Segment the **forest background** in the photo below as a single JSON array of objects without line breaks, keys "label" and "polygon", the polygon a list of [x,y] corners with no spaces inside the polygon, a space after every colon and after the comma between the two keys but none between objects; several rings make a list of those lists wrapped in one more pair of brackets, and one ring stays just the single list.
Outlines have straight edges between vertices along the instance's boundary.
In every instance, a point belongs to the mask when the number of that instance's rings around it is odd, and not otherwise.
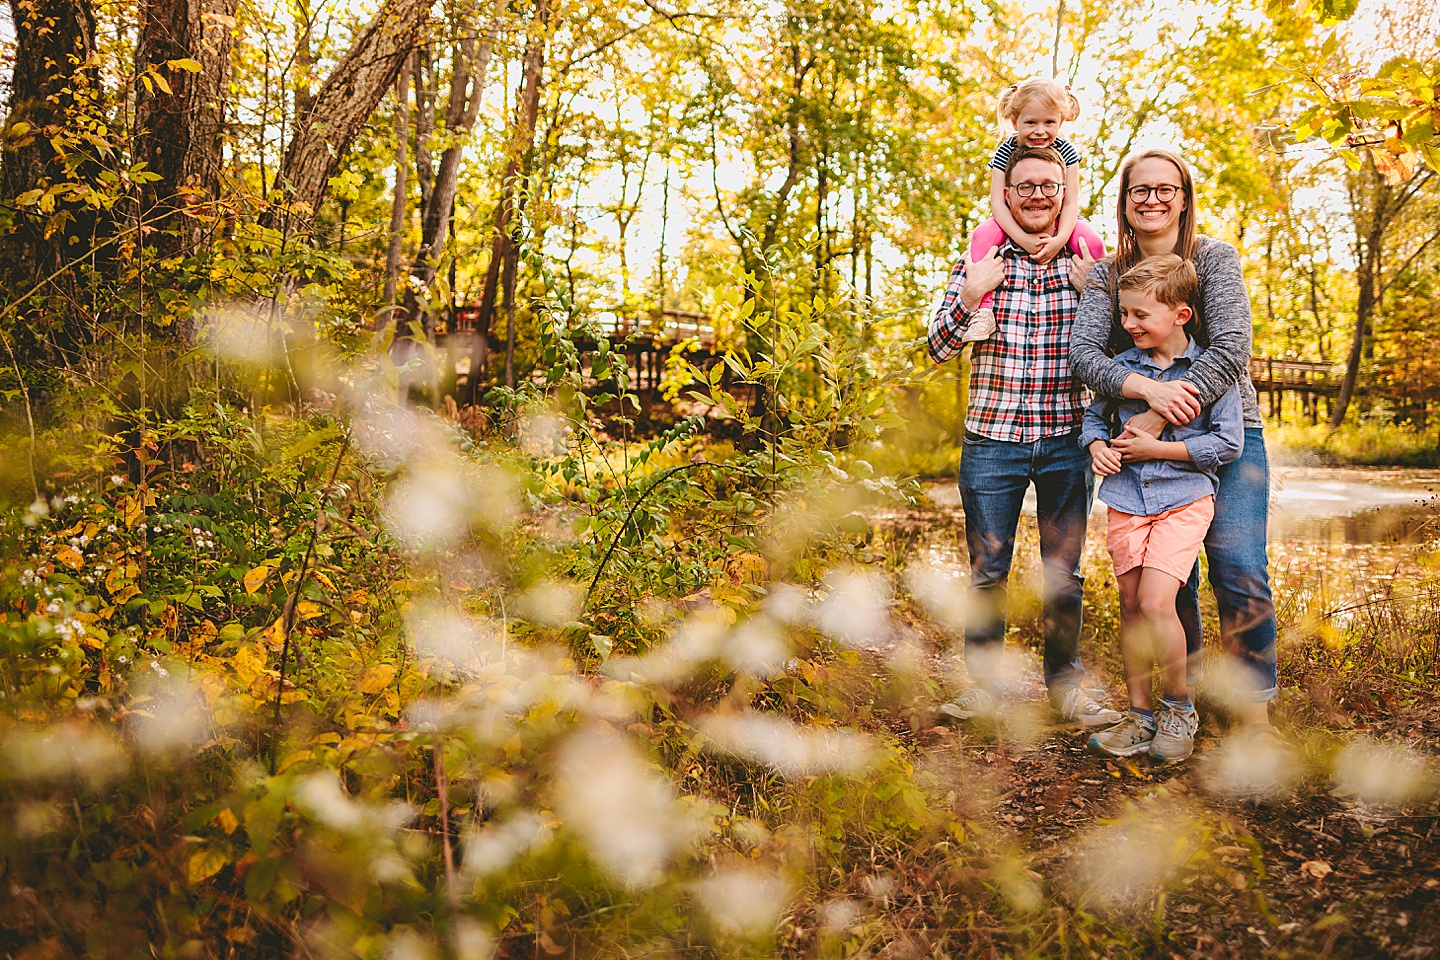
[{"label": "forest background", "polygon": [[[1055,841],[1058,860],[990,816],[999,791],[984,770],[1040,737],[1038,719],[962,750],[931,726],[960,674],[943,652],[964,619],[957,569],[915,561],[914,537],[892,521],[917,501],[913,479],[952,473],[966,372],[923,360],[928,307],[985,209],[998,91],[1034,73],[1057,75],[1081,97],[1082,213],[1113,241],[1117,165],[1132,148],[1176,146],[1195,168],[1202,231],[1237,245],[1253,301],[1257,355],[1332,364],[1341,388],[1325,407],[1288,410],[1268,436],[1288,457],[1424,465],[1440,462],[1440,371],[1431,344],[1440,242],[1438,13],[1431,2],[1029,3],[421,2],[252,5],[238,0],[13,0],[0,33],[8,76],[0,177],[0,504],[3,696],[0,700],[0,950],[7,956],[532,955],[938,955],[1168,953],[1186,935],[1215,947],[1223,931],[1184,918],[1239,897],[1236,916],[1305,952],[1365,954],[1390,943],[1317,897],[1274,902],[1269,878],[1294,875],[1318,891],[1332,867],[1316,858],[1286,875],[1233,807],[1189,801],[1185,787],[1114,767],[1134,805]],[[1346,698],[1411,705],[1440,669],[1434,569],[1389,578],[1387,599],[1341,616],[1322,565],[1285,587],[1282,709],[1299,746],[1284,796],[1344,793],[1396,809],[1434,801],[1433,752],[1349,737]],[[693,326],[661,340],[663,360],[637,371],[623,339],[669,315]],[[1114,639],[1102,576],[1092,578],[1087,644]],[[1255,757],[1225,765],[1219,795],[1259,793]],[[1164,851],[1108,873],[1103,843]],[[1034,597],[1016,589],[1020,648],[1035,641]]]}]

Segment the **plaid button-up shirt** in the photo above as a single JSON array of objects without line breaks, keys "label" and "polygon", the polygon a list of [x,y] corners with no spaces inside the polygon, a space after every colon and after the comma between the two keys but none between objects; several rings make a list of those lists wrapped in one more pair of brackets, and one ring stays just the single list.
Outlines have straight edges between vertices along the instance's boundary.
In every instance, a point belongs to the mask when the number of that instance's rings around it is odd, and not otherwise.
[{"label": "plaid button-up shirt", "polygon": [[[1080,426],[1090,392],[1070,373],[1068,340],[1080,296],[1070,284],[1068,255],[1063,253],[1047,264],[1038,264],[1019,247],[1008,241],[1000,250],[1005,266],[1004,280],[995,292],[996,335],[974,346],[965,429],[996,441],[1029,442],[1071,432]],[[928,327],[928,345],[931,356],[939,363],[958,355],[963,345],[961,338],[975,313],[966,309],[960,297],[967,273],[964,259],[955,266]]]}]

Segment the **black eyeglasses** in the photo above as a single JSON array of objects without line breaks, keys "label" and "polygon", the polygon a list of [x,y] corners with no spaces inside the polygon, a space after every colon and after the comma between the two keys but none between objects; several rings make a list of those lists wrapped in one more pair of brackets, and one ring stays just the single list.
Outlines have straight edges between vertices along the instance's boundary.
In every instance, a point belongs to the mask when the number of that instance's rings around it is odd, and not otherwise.
[{"label": "black eyeglasses", "polygon": [[1152,195],[1160,202],[1167,202],[1173,199],[1180,188],[1176,185],[1166,184],[1152,186],[1146,185],[1137,185],[1128,189],[1127,194],[1132,203],[1143,203],[1149,200]]},{"label": "black eyeglasses", "polygon": [[1054,197],[1058,195],[1062,186],[1061,182],[1040,182],[1039,183],[1027,182],[1013,183],[1012,188],[1022,197],[1031,197],[1038,190],[1045,197]]}]

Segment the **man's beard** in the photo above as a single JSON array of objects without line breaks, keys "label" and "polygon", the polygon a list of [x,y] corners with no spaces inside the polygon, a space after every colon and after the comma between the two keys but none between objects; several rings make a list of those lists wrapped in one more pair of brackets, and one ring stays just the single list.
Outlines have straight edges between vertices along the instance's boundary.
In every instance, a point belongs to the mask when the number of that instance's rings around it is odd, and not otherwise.
[{"label": "man's beard", "polygon": [[1043,206],[1030,207],[1022,205],[1020,209],[1012,212],[1018,224],[1028,232],[1038,235],[1049,231],[1058,217],[1059,209],[1058,204],[1051,203]]}]

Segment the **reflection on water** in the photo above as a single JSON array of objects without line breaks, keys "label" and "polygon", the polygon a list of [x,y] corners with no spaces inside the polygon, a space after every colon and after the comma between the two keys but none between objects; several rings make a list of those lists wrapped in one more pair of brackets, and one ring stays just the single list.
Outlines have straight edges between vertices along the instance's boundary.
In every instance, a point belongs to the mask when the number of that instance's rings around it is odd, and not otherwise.
[{"label": "reflection on water", "polygon": [[1406,505],[1373,507],[1349,514],[1325,517],[1287,515],[1277,510],[1270,523],[1270,540],[1304,540],[1323,543],[1418,545],[1440,538],[1440,500],[1433,499]]},{"label": "reflection on water", "polygon": [[1387,545],[1419,545],[1440,538],[1440,500],[1436,494],[1440,476],[1431,471],[1278,468],[1273,479],[1269,537],[1272,542],[1301,540],[1324,544]]}]

